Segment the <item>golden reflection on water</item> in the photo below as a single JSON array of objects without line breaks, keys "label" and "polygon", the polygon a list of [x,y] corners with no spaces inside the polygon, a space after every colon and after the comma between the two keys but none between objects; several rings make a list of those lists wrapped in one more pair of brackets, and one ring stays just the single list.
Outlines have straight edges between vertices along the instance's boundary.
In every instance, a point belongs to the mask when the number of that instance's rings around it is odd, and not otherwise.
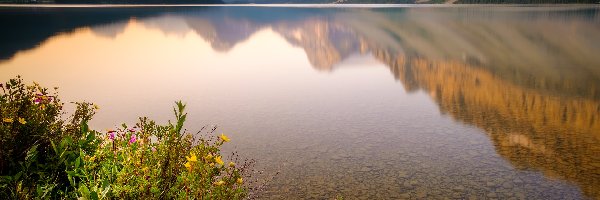
[{"label": "golden reflection on water", "polygon": [[[221,19],[204,16],[171,14],[139,19],[128,19],[123,22],[91,27],[82,27],[70,32],[51,37],[34,49],[21,52],[0,64],[0,79],[5,80],[19,74],[30,80],[37,80],[47,85],[58,85],[66,88],[66,99],[73,100],[85,99],[99,103],[105,108],[119,108],[124,110],[110,112],[127,121],[141,114],[127,110],[142,110],[146,107],[169,107],[171,100],[179,98],[212,98],[201,94],[224,95],[228,92],[241,95],[270,97],[282,101],[293,101],[290,94],[274,95],[268,91],[286,91],[288,87],[307,92],[299,88],[315,88],[320,85],[305,83],[319,80],[306,67],[322,72],[350,70],[348,63],[366,60],[361,66],[379,66],[383,63],[408,92],[424,91],[439,108],[440,112],[460,122],[480,128],[491,140],[496,152],[517,169],[540,171],[547,178],[555,178],[576,184],[587,197],[600,198],[600,60],[596,54],[600,49],[600,27],[596,25],[600,20],[595,9],[591,16],[582,17],[574,13],[563,15],[543,10],[534,11],[475,9],[460,12],[421,8],[395,12],[364,9],[337,12],[327,17],[304,16],[300,19],[265,22],[259,20],[230,18]],[[421,196],[421,191],[408,189],[407,193],[387,197],[435,198],[437,194]],[[111,126],[115,118],[100,114],[98,126]],[[248,88],[277,88],[252,94]],[[362,87],[348,78],[342,78],[353,87]],[[166,117],[145,113],[162,121]]]},{"label": "golden reflection on water", "polygon": [[[507,19],[498,23],[484,24],[485,20],[470,19],[465,22],[441,26],[417,20],[403,25],[398,35],[406,37],[404,41],[415,46],[415,51],[432,51],[421,58],[403,54],[395,55],[388,52],[375,50],[376,56],[387,63],[393,73],[409,91],[420,89],[427,91],[440,107],[441,112],[446,113],[458,120],[484,129],[493,141],[498,153],[510,161],[516,168],[540,170],[549,177],[565,179],[577,183],[585,193],[595,198],[600,197],[600,157],[592,155],[600,155],[600,102],[598,98],[598,89],[600,70],[600,59],[595,58],[592,52],[599,50],[598,37],[588,37],[600,33],[598,27],[582,21],[556,20],[542,18],[526,23]],[[420,29],[406,26],[420,26],[428,28],[429,42],[418,36],[406,36]],[[447,51],[429,47],[441,42],[457,43],[448,47],[454,48]],[[457,59],[458,55],[450,55],[463,52],[462,59]],[[471,55],[475,61],[469,61],[466,55]],[[435,23],[445,23],[436,18]]]},{"label": "golden reflection on water", "polygon": [[[538,91],[521,87],[495,77],[488,72],[460,62],[431,62],[418,59],[399,65],[397,70],[399,77],[406,77],[417,87],[427,90],[440,107],[441,111],[448,114],[461,121],[484,129],[493,141],[498,153],[507,159],[517,168],[541,170],[547,176],[564,179],[578,183],[584,191],[592,196],[598,196],[600,167],[600,158],[591,155],[597,155],[600,151],[600,132],[600,115],[600,104],[598,100],[559,96],[546,95]],[[410,74],[406,74],[406,67],[411,67]]]}]

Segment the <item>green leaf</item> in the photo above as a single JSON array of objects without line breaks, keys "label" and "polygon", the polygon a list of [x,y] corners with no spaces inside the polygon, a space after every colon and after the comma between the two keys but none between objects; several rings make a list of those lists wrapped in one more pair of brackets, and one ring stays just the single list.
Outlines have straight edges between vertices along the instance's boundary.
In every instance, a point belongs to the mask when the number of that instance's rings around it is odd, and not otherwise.
[{"label": "green leaf", "polygon": [[68,174],[67,177],[69,181],[69,182],[73,187],[75,184],[75,183],[71,174]]},{"label": "green leaf", "polygon": [[87,121],[82,121],[80,125],[80,129],[82,133],[87,133],[89,131],[89,127],[87,123]]},{"label": "green leaf", "polygon": [[75,159],[75,168],[79,168],[81,160],[80,157],[77,157],[76,161]]},{"label": "green leaf", "polygon": [[28,151],[27,151],[25,160],[30,162],[33,161],[34,161],[35,157],[37,154],[37,150],[38,144],[33,145]]},{"label": "green leaf", "polygon": [[39,184],[36,189],[37,196],[42,196],[43,190],[42,192],[42,188]]},{"label": "green leaf", "polygon": [[99,199],[98,195],[96,191],[92,191],[90,194],[90,199],[94,200],[98,200]]},{"label": "green leaf", "polygon": [[0,182],[8,182],[12,181],[13,178],[10,176],[0,176]]},{"label": "green leaf", "polygon": [[19,172],[12,177],[14,177],[13,180],[20,180],[18,179],[22,176],[23,172],[24,171],[21,171]]},{"label": "green leaf", "polygon": [[93,131],[89,131],[91,132],[88,132],[86,140],[87,143],[90,143],[94,141],[95,140],[95,136]]},{"label": "green leaf", "polygon": [[54,142],[54,141],[51,140],[50,142],[53,150],[55,153],[56,154],[58,154],[58,151],[56,146]]},{"label": "green leaf", "polygon": [[83,197],[87,199],[89,199],[90,195],[90,191],[89,190],[86,186],[82,184],[79,188],[78,191],[82,198]]}]

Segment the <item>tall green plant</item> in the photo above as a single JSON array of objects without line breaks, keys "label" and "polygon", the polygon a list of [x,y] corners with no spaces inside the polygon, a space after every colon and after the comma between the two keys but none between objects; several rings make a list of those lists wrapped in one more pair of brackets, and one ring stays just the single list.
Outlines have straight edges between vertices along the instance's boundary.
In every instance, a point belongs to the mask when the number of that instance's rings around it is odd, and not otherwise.
[{"label": "tall green plant", "polygon": [[233,162],[225,163],[219,149],[229,138],[223,135],[213,140],[201,138],[195,142],[191,134],[187,134],[183,128],[187,114],[183,113],[186,105],[181,102],[176,102],[175,114],[176,120],[165,125],[157,125],[155,122],[142,117],[139,124],[131,128],[125,125],[116,130],[109,130],[104,137],[104,142],[100,146],[94,156],[86,158],[86,170],[95,173],[86,180],[84,191],[91,190],[90,194],[97,195],[104,191],[108,191],[106,196],[121,198],[178,199],[200,198],[209,199],[241,199],[247,195],[247,188],[243,183],[243,176],[248,166],[238,166]]}]

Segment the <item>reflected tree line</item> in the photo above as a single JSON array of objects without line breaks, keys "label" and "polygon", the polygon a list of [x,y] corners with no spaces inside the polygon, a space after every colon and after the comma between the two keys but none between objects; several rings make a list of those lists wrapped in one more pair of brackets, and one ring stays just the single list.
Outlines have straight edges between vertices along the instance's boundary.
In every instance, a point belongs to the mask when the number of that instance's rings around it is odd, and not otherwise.
[{"label": "reflected tree line", "polygon": [[[353,54],[370,54],[387,65],[394,77],[402,83],[408,92],[425,90],[438,105],[441,112],[461,122],[479,127],[487,133],[499,153],[519,169],[540,171],[546,176],[566,180],[578,185],[585,194],[593,198],[600,198],[600,145],[600,59],[593,53],[600,52],[600,28],[596,25],[600,20],[597,9],[582,8],[557,11],[541,9],[525,12],[515,8],[497,11],[479,11],[466,8],[447,11],[417,11],[410,9],[333,9],[325,12],[307,8],[233,8],[179,8],[144,10],[138,13],[121,9],[94,12],[56,12],[52,10],[31,11],[36,15],[20,16],[24,22],[0,33],[3,45],[0,50],[1,58],[8,59],[19,51],[32,48],[58,32],[68,32],[79,27],[89,26],[97,32],[117,32],[126,26],[105,26],[111,23],[124,23],[131,17],[143,22],[150,22],[157,17],[167,15],[180,19],[206,40],[218,51],[228,51],[260,29],[270,27],[292,44],[303,48],[314,68],[319,71],[334,71],[344,67],[336,65]],[[0,20],[17,21],[19,14],[1,11]],[[36,27],[35,20],[47,20],[43,27]]]}]

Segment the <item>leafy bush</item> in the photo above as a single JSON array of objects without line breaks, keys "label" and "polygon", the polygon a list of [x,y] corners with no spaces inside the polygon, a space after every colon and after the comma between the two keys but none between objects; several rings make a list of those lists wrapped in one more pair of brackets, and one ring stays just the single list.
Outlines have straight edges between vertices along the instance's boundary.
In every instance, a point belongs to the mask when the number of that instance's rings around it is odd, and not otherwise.
[{"label": "leafy bush", "polygon": [[247,162],[239,166],[232,162],[225,163],[219,148],[230,139],[222,133],[218,138],[210,137],[195,137],[186,133],[183,126],[187,116],[184,112],[185,104],[177,101],[174,110],[176,122],[161,126],[146,118],[141,118],[139,123],[130,128],[124,124],[119,129],[102,132],[89,129],[87,123],[91,119],[98,107],[89,103],[76,103],[77,108],[66,123],[61,118],[63,105],[55,94],[49,94],[46,89],[35,83],[31,86],[26,86],[19,77],[0,86],[2,90],[0,97],[0,176],[0,196],[21,199],[39,198],[124,199],[188,199],[192,198],[213,199],[240,199],[247,196],[248,188],[244,182],[244,178],[251,163]]}]

